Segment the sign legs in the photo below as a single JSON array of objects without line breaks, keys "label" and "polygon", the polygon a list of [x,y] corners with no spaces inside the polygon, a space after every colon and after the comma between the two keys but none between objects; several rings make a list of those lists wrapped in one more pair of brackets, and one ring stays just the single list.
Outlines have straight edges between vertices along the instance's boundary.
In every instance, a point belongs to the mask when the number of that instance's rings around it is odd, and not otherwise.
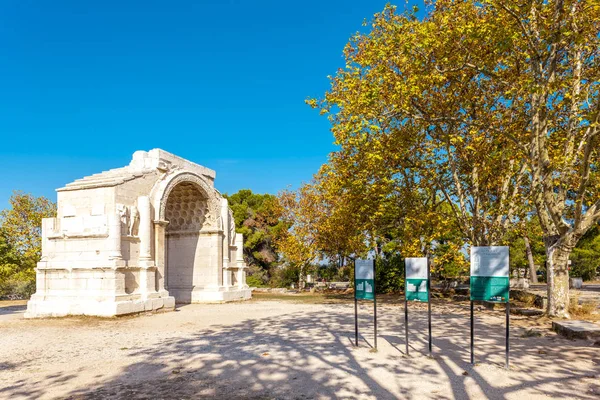
[{"label": "sign legs", "polygon": [[474,305],[472,300],[470,303],[470,350],[471,360],[470,360],[472,365],[475,365],[474,360],[474,315],[473,310],[474,312]]},{"label": "sign legs", "polygon": [[[509,363],[510,345],[509,341],[510,335],[510,303],[506,301],[506,322],[505,345],[505,364],[507,371],[509,368]],[[470,361],[472,365],[475,365],[474,356],[474,304],[472,300],[470,303],[470,357],[471,357]]]},{"label": "sign legs", "polygon": [[377,310],[376,293],[374,296],[374,303],[373,301],[374,307],[374,349],[377,350]]},{"label": "sign legs", "polygon": [[510,351],[509,338],[510,316],[510,303],[511,302],[507,301],[506,306],[506,348],[505,352],[506,362],[506,368],[508,371],[509,367],[509,355]]},{"label": "sign legs", "polygon": [[428,312],[428,325],[429,341],[428,345],[429,355],[431,358],[432,354],[432,335],[431,314],[431,290],[430,285],[429,266],[429,262],[428,264],[428,271],[427,290]]},{"label": "sign legs", "polygon": [[428,345],[429,355],[431,358],[432,354],[432,334],[431,315],[431,303],[429,298],[428,301],[428,322],[429,340]]},{"label": "sign legs", "polygon": [[405,297],[405,305],[404,309],[405,313],[405,334],[406,352],[407,357],[409,353],[408,333],[408,302]]},{"label": "sign legs", "polygon": [[358,302],[356,298],[354,299],[355,307],[355,346],[358,347]]}]

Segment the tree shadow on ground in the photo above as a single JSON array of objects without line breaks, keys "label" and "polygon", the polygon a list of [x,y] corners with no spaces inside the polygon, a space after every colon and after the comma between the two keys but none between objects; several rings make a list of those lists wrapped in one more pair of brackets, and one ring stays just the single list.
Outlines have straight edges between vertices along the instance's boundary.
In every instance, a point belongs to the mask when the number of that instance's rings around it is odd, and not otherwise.
[{"label": "tree shadow on ground", "polygon": [[27,307],[26,303],[25,305],[16,305],[0,307],[0,316],[4,315],[8,315],[25,312],[27,308]]},{"label": "tree shadow on ground", "polygon": [[[358,319],[361,335],[359,348],[353,347],[354,331],[353,305],[335,304],[309,311],[297,312],[260,319],[249,319],[233,325],[217,325],[178,337],[165,338],[159,346],[143,346],[126,353],[132,362],[111,379],[72,391],[66,397],[75,399],[136,398],[170,399],[197,398],[242,399],[277,398],[295,399],[316,398],[424,398],[447,399],[479,398],[503,399],[528,393],[558,398],[596,398],[596,393],[574,392],[570,383],[600,374],[600,366],[589,361],[600,356],[600,349],[585,346],[583,341],[574,342],[558,338],[520,338],[521,328],[513,328],[512,353],[513,371],[504,371],[504,334],[502,313],[489,312],[476,320],[478,366],[472,367],[469,362],[469,317],[451,307],[438,307],[433,314],[434,358],[426,357],[427,321],[425,312],[413,309],[409,322],[410,357],[404,355],[404,321],[402,308],[384,306],[379,315],[379,352],[370,352],[373,341],[372,317],[364,307]],[[17,386],[0,389],[0,396],[40,397],[47,387],[59,384],[58,379],[77,379],[76,372],[67,375],[42,378],[26,392]]]}]

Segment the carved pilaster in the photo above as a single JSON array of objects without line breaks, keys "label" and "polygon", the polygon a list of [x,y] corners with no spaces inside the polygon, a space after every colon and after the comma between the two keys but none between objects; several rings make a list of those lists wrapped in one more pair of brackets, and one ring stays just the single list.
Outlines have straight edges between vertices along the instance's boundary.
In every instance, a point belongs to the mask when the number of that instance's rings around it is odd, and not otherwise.
[{"label": "carved pilaster", "polygon": [[162,295],[166,293],[165,287],[166,283],[165,281],[166,273],[166,229],[169,221],[160,220],[154,221],[155,255],[155,262],[157,269],[156,274],[158,292]]},{"label": "carved pilaster", "polygon": [[236,255],[237,277],[237,284],[238,288],[243,289],[248,288],[248,285],[246,283],[246,270],[245,272],[246,267],[243,256],[243,235],[238,233],[237,232],[235,240],[236,250]]},{"label": "carved pilaster", "polygon": [[224,197],[221,201],[221,213],[220,217],[222,225],[220,228],[223,230],[224,237],[223,238],[223,263],[224,267],[228,265],[230,260],[230,256],[229,245],[230,241],[229,222],[230,224],[229,217],[229,212],[228,201]]},{"label": "carved pilaster", "polygon": [[236,249],[236,262],[237,264],[244,263],[243,252],[243,235],[239,233],[236,233],[235,243]]},{"label": "carved pilaster", "polygon": [[231,286],[232,285],[231,278],[231,269],[225,264],[224,264],[222,272],[223,274],[223,286],[227,288]]},{"label": "carved pilaster", "polygon": [[116,211],[109,215],[109,255],[109,260],[122,261],[121,244],[121,218],[120,213]]},{"label": "carved pilaster", "polygon": [[150,201],[148,196],[140,196],[137,201],[138,205],[137,207],[139,214],[139,227],[140,249],[140,266],[146,267],[154,265],[151,252],[152,244],[151,242],[152,238],[152,227]]}]

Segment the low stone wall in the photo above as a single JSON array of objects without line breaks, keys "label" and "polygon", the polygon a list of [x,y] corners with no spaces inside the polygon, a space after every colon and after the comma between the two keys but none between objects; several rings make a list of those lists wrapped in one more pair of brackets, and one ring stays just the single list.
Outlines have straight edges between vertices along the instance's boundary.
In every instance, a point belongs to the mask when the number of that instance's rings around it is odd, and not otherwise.
[{"label": "low stone wall", "polygon": [[561,321],[552,321],[552,329],[562,336],[573,339],[595,339],[600,338],[600,325],[595,324],[587,321],[571,320],[565,320]]},{"label": "low stone wall", "polygon": [[540,309],[547,309],[547,297],[538,295],[533,293],[521,290],[511,290],[510,293],[511,298],[515,299],[524,303],[526,303]]},{"label": "low stone wall", "polygon": [[513,278],[511,279],[510,280],[510,288],[513,289],[528,289],[530,285],[529,284],[529,279],[525,278]]},{"label": "low stone wall", "polygon": [[296,292],[295,290],[291,290],[286,288],[258,288],[255,287],[251,288],[252,292],[261,293],[283,293]]},{"label": "low stone wall", "polygon": [[581,278],[569,278],[569,288],[572,289],[582,289],[583,285],[583,279]]}]

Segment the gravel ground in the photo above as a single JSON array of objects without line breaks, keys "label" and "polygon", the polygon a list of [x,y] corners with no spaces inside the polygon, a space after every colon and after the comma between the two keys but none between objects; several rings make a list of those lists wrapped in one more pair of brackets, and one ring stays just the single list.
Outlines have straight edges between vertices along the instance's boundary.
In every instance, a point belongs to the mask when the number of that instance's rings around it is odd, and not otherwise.
[{"label": "gravel ground", "polygon": [[[382,399],[402,398],[419,399],[509,399],[567,398],[596,399],[600,396],[600,348],[587,341],[563,339],[551,332],[548,319],[513,316],[511,330],[511,370],[504,370],[504,312],[479,309],[476,314],[476,367],[469,365],[469,329],[468,304],[433,304],[434,358],[428,358],[426,350],[426,313],[423,305],[410,304],[410,355],[405,354],[403,307],[392,304],[378,305],[378,351],[374,353],[370,303],[362,303],[360,309],[360,347],[354,348],[354,308],[352,303],[314,304],[281,300],[254,300],[249,302],[212,305],[189,305],[180,307],[176,312],[113,319],[71,318],[40,320],[22,320],[24,306],[14,303],[0,305],[0,398],[13,399],[33,398],[106,399],[168,399],[201,398],[232,399],[328,399],[339,398]],[[533,326],[533,335],[524,332]]]}]

